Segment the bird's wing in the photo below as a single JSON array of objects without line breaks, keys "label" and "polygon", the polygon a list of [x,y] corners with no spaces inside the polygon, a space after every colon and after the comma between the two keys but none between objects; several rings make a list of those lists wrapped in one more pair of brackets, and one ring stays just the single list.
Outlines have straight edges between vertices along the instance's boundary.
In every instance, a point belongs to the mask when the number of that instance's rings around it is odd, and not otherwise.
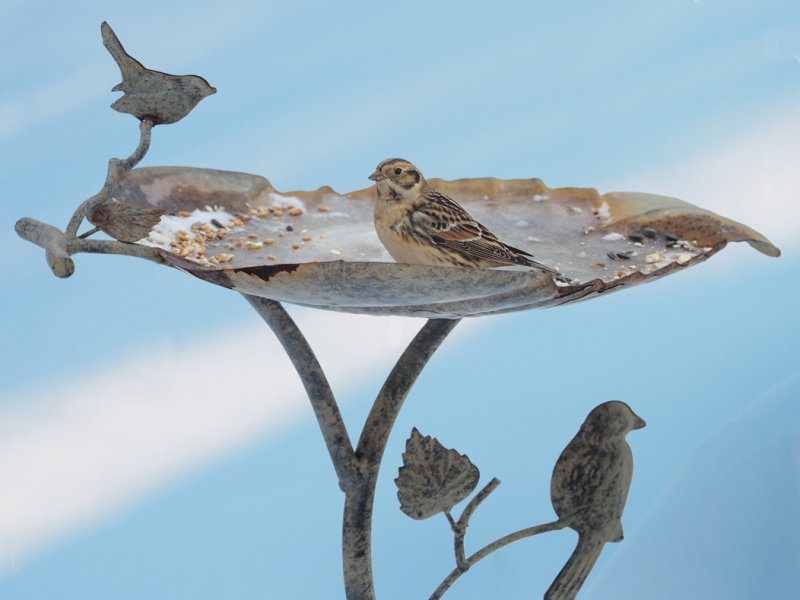
[{"label": "bird's wing", "polygon": [[525,256],[531,256],[523,251],[517,251],[500,242],[488,229],[470,216],[466,210],[449,197],[434,190],[427,190],[424,203],[416,207],[411,217],[414,226],[429,236],[436,244],[450,248],[478,258],[486,259],[508,264],[530,265]]}]

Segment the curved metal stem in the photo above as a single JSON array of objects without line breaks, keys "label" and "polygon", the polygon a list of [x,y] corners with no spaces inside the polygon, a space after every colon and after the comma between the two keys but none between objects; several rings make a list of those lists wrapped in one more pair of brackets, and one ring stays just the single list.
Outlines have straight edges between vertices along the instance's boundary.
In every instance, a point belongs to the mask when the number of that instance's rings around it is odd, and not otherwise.
[{"label": "curved metal stem", "polygon": [[126,159],[113,158],[109,160],[106,182],[98,193],[85,201],[76,209],[69,222],[65,231],[67,238],[75,238],[79,227],[82,221],[91,211],[96,206],[108,199],[112,189],[123,175],[131,170],[143,159],[149,148],[151,141],[151,134],[154,123],[149,119],[143,119],[140,123],[140,138],[136,150]]},{"label": "curved metal stem", "polygon": [[435,351],[460,320],[430,319],[420,330],[399,359],[384,384],[368,416],[356,449],[356,458],[361,478],[358,486],[346,493],[343,521],[343,560],[346,595],[347,600],[373,600],[375,596],[373,581],[371,557],[371,531],[373,502],[381,460],[393,426],[402,405],[416,379]]},{"label": "curved metal stem", "polygon": [[357,478],[353,448],[339,409],[325,375],[317,359],[304,336],[296,324],[279,302],[260,297],[242,294],[270,327],[281,343],[300,377],[310,401],[336,472],[342,491],[348,491],[356,485]]},{"label": "curved metal stem", "polygon": [[297,326],[279,302],[251,295],[243,294],[276,335],[292,361],[305,387],[345,496],[343,520],[342,549],[343,568],[346,596],[348,600],[375,600],[371,555],[371,531],[373,503],[381,460],[393,426],[401,407],[413,384],[434,352],[460,320],[430,319],[420,330],[401,356],[387,378],[368,416],[357,446],[354,450],[334,397],[323,371],[309,345]]}]

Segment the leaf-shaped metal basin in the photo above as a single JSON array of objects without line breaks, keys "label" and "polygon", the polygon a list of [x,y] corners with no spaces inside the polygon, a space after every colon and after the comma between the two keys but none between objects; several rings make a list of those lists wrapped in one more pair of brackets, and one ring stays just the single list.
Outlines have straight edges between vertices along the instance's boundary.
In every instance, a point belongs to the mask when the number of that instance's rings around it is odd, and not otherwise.
[{"label": "leaf-shaped metal basin", "polygon": [[112,195],[120,201],[137,206],[161,208],[168,213],[142,243],[158,246],[168,263],[199,278],[243,293],[319,308],[359,313],[438,317],[462,317],[560,305],[649,280],[701,262],[733,241],[746,241],[766,255],[778,256],[780,251],[762,235],[741,224],[674,198],[648,194],[615,192],[602,195],[592,188],[548,188],[539,179],[503,180],[487,178],[450,181],[430,180],[431,186],[451,196],[506,243],[533,253],[538,261],[557,268],[573,281],[569,285],[558,283],[545,273],[520,267],[487,269],[397,264],[377,239],[373,224],[374,186],[343,195],[325,187],[312,191],[279,193],[262,177],[241,173],[177,167],[153,167],[133,170],[119,182]]}]

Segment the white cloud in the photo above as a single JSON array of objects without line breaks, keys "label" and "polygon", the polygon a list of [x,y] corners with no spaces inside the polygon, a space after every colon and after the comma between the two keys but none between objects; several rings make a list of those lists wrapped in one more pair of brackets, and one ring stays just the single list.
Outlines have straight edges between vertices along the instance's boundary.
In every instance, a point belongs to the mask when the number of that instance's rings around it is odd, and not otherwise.
[{"label": "white cloud", "polygon": [[[22,391],[0,401],[0,488],[4,500],[0,515],[0,573],[19,566],[20,562],[47,544],[101,518],[106,517],[184,473],[312,413],[292,365],[266,325],[252,321],[225,333],[197,339],[183,348],[161,343],[127,358],[103,372],[43,389]],[[385,372],[424,321],[420,319],[383,318],[300,311],[301,323],[339,397],[367,374]],[[456,336],[476,325],[476,320],[460,324]]]},{"label": "white cloud", "polygon": [[763,123],[757,130],[748,132],[715,149],[687,157],[679,163],[636,176],[625,182],[628,189],[643,190],[677,197],[745,224],[765,235],[780,248],[796,247],[800,240],[800,115],[797,109],[800,104],[800,98],[793,98],[782,111]]}]

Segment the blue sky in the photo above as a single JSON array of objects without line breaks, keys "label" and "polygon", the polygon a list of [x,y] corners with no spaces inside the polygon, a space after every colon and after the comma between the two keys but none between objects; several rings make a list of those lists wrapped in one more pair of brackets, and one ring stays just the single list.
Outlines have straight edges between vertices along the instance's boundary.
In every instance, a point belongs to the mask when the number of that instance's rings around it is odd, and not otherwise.
[{"label": "blue sky", "polygon": [[[798,587],[799,537],[783,530],[800,521],[797,468],[800,329],[797,320],[800,103],[800,9],[794,2],[676,1],[661,2],[559,3],[292,3],[137,3],[135,8],[87,2],[64,6],[10,1],[0,6],[0,182],[8,199],[0,206],[0,244],[12,255],[1,292],[3,365],[0,387],[0,596],[7,598],[341,597],[339,541],[342,496],[298,382],[269,332],[241,297],[167,269],[126,258],[78,255],[74,277],[59,281],[48,272],[41,250],[16,238],[12,223],[26,215],[64,227],[76,204],[100,189],[109,157],[127,155],[136,144],[136,121],[109,108],[120,73],[100,42],[99,23],[108,20],[129,52],[150,68],[204,76],[219,90],[179,124],[157,128],[145,165],[185,165],[246,171],[266,176],[277,189],[359,189],[380,159],[398,155],[413,160],[429,177],[541,177],[550,187],[570,185],[671,194],[761,230],[784,251],[776,261],[737,243],[699,266],[658,282],[574,306],[474,320],[460,324],[415,386],[389,444],[375,504],[375,571],[379,597],[426,597],[452,567],[451,537],[444,518],[413,522],[398,510],[393,482],[405,439],[413,426],[470,456],[486,482],[495,475],[504,482],[475,514],[467,539],[468,551],[517,528],[551,520],[549,477],[554,461],[592,407],[608,399],[626,400],[649,424],[629,437],[637,464],[621,544],[607,546],[584,592],[589,597],[752,598],[757,585],[769,580],[776,598]],[[327,369],[354,437],[386,372],[421,320],[348,316],[292,309]],[[573,549],[574,534],[564,531],[514,544],[478,565],[447,594],[453,598],[538,596]]]}]

